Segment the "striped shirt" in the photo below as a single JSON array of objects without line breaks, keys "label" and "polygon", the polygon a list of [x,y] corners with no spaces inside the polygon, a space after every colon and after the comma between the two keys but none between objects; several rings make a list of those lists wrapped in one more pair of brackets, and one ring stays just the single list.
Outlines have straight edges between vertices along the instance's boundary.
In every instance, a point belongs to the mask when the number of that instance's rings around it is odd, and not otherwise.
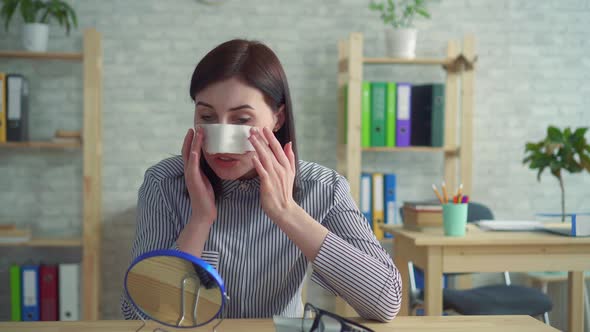
[{"label": "striped shirt", "polygon": [[[217,219],[212,226],[201,257],[215,267],[224,281],[229,299],[221,315],[226,318],[267,318],[277,315],[300,317],[302,313],[301,290],[309,261],[299,249],[261,209],[259,190],[260,186],[259,178],[244,180],[222,180],[222,194],[216,203]],[[364,318],[385,321],[391,320],[399,311],[401,299],[401,275],[389,256],[376,239],[367,221],[357,207],[350,193],[349,185],[345,178],[332,170],[311,162],[299,161],[299,204],[310,216],[330,230],[312,264],[312,280],[336,295],[341,296]],[[164,160],[148,169],[138,195],[137,226],[132,251],[133,258],[152,250],[175,247],[176,241],[191,215],[190,199],[186,191],[182,158],[178,156]],[[123,296],[121,310],[126,319],[138,318]]]}]

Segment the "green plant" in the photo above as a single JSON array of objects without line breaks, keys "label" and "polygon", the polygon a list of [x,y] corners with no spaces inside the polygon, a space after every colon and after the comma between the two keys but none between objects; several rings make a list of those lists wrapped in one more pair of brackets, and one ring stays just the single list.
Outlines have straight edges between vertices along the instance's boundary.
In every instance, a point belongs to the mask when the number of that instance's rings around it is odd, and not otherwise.
[{"label": "green plant", "polygon": [[0,17],[5,20],[5,29],[8,30],[9,24],[18,7],[25,23],[39,23],[48,24],[52,18],[56,20],[60,26],[65,27],[67,35],[69,35],[71,27],[77,27],[77,18],[75,12],[71,6],[64,1],[60,0],[1,0],[2,4],[0,11]]},{"label": "green plant", "polygon": [[430,18],[430,15],[425,6],[426,0],[391,0],[379,1],[371,0],[369,6],[371,10],[379,11],[381,14],[381,18],[386,25],[390,25],[394,28],[407,28],[412,26],[412,22],[416,14],[420,15],[426,18]]},{"label": "green plant", "polygon": [[562,223],[565,219],[565,194],[562,174],[562,170],[572,173],[579,173],[585,170],[590,173],[590,146],[586,140],[585,134],[588,129],[587,127],[578,128],[574,132],[568,127],[563,132],[559,129],[553,126],[549,126],[547,130],[547,136],[541,141],[535,143],[531,142],[526,143],[523,164],[529,164],[529,169],[538,169],[537,180],[540,181],[541,174],[547,167],[558,180],[561,189]]}]

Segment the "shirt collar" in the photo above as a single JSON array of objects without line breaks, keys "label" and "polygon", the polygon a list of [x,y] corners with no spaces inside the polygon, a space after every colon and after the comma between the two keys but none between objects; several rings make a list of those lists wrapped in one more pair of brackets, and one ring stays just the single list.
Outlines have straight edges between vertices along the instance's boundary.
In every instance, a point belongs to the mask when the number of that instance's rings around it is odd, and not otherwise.
[{"label": "shirt collar", "polygon": [[242,180],[221,180],[222,191],[222,195],[224,198],[227,197],[236,191],[241,192],[258,192],[260,187],[260,177],[254,177],[254,178]]}]

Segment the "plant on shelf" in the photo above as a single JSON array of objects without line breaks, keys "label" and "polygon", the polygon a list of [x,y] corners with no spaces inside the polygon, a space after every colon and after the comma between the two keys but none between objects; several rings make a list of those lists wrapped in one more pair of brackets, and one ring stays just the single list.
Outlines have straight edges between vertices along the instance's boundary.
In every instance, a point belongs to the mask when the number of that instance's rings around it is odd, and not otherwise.
[{"label": "plant on shelf", "polygon": [[547,130],[547,136],[542,140],[538,142],[528,142],[525,146],[525,157],[522,164],[529,164],[529,169],[538,169],[537,180],[540,181],[541,175],[546,168],[558,179],[561,191],[562,223],[565,219],[565,193],[563,179],[563,170],[572,173],[579,173],[585,170],[590,173],[590,146],[586,140],[585,134],[588,129],[587,127],[577,128],[574,132],[568,127],[562,131],[554,126],[549,126]]},{"label": "plant on shelf", "polygon": [[386,44],[389,55],[395,57],[414,58],[416,45],[417,31],[412,25],[415,16],[419,15],[426,18],[430,18],[430,14],[425,6],[426,0],[370,0],[369,9],[380,12],[381,18],[387,27],[386,30]]},{"label": "plant on shelf", "polygon": [[8,32],[9,24],[18,8],[24,22],[23,29],[22,40],[24,48],[30,51],[43,52],[47,50],[47,42],[49,34],[49,24],[51,20],[55,20],[60,26],[64,27],[68,36],[72,27],[77,27],[77,19],[76,14],[72,7],[64,1],[60,0],[1,0],[0,16],[5,22],[5,28]]}]

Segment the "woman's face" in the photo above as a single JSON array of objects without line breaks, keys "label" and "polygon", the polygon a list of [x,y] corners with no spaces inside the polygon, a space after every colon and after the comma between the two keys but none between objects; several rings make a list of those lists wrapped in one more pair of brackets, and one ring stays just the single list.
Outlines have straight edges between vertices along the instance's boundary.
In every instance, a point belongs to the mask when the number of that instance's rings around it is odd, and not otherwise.
[{"label": "woman's face", "polygon": [[[266,102],[261,91],[248,85],[238,78],[232,78],[210,85],[195,95],[195,116],[194,121],[196,126],[203,124],[225,124],[246,125],[261,128],[266,127],[274,131],[278,130],[284,123],[284,111],[282,107],[275,113]],[[256,172],[252,163],[253,151],[242,154],[209,154],[203,149],[205,159],[217,176],[226,180],[244,179],[256,176]]]}]

